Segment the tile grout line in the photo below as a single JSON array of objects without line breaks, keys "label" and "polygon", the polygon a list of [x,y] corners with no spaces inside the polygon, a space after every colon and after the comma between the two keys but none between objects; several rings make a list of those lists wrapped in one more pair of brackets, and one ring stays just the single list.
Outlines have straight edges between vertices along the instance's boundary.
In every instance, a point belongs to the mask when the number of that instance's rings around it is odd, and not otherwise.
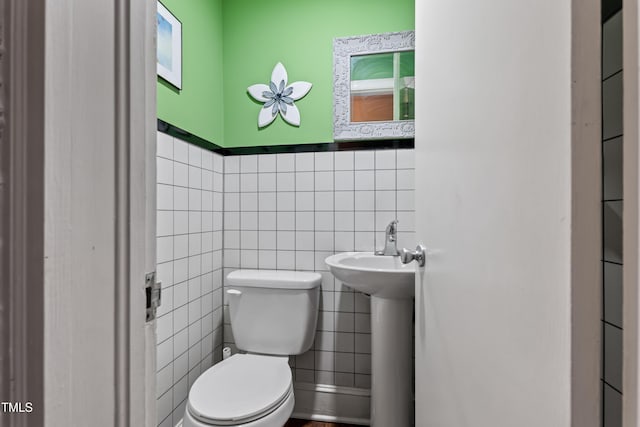
[{"label": "tile grout line", "polygon": [[[172,394],[171,396],[172,400],[171,405],[172,409],[168,416],[173,417],[173,412],[175,409],[173,402],[173,389],[176,385],[175,380],[175,327],[173,311],[175,310],[175,307],[172,308],[171,327],[171,335],[172,343],[171,341],[172,352],[171,371],[172,376],[171,381],[171,386],[170,390]],[[175,282],[175,278],[174,274],[175,270],[175,245],[172,245],[172,283]],[[174,195],[173,206],[174,209],[172,214],[174,221],[172,233],[175,233],[175,194]],[[175,138],[172,137],[172,157],[175,158]],[[172,184],[175,183],[175,160],[172,169]],[[157,352],[157,345],[156,347],[156,354]],[[175,238],[171,239],[175,241]],[[157,360],[157,353],[156,358]]]},{"label": "tile grout line", "polygon": [[296,176],[297,168],[297,162],[298,156],[295,154],[293,154],[293,231],[293,249],[294,261],[293,259],[294,270],[297,270],[298,264],[297,244],[296,233],[297,227],[296,223],[297,201],[297,174]]}]

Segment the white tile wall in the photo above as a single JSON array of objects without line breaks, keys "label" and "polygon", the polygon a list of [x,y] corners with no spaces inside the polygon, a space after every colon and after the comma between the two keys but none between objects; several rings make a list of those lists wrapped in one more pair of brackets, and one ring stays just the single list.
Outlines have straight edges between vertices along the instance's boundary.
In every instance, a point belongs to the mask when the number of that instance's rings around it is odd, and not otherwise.
[{"label": "white tile wall", "polygon": [[604,341],[605,345],[604,352],[604,377],[609,385],[620,391],[622,390],[622,356],[623,342],[622,338],[623,330],[610,324],[604,324]]},{"label": "white tile wall", "polygon": [[158,313],[157,388],[159,426],[173,426],[182,417],[189,388],[198,375],[221,358],[222,343],[235,347],[227,313],[223,308],[223,276],[236,268],[293,269],[319,272],[323,275],[322,296],[316,339],[312,350],[290,361],[296,381],[370,388],[371,377],[370,308],[368,298],[337,282],[327,270],[323,259],[336,252],[358,250],[370,251],[383,245],[384,229],[391,219],[399,219],[399,247],[415,246],[413,200],[414,177],[413,150],[393,150],[271,154],[223,157],[159,132],[157,154],[157,243],[158,277],[163,283],[163,303]]},{"label": "white tile wall", "polygon": [[174,426],[183,415],[189,388],[197,376],[221,358],[223,324],[222,319],[222,275],[223,161],[221,156],[162,133],[158,133],[157,156],[157,275],[163,286],[162,303],[158,311],[157,330],[157,372],[158,426]]},{"label": "white tile wall", "polygon": [[603,427],[618,427],[622,426],[622,394],[605,383],[603,386]]},{"label": "white tile wall", "polygon": [[622,13],[618,12],[613,16],[603,25],[602,73],[603,80],[622,70],[622,50],[623,45],[622,40]]},{"label": "white tile wall", "polygon": [[623,346],[622,315],[623,297],[622,288],[623,258],[622,247],[623,225],[622,160],[623,156],[622,143],[622,104],[622,12],[619,12],[603,24],[602,35],[603,50],[602,55],[602,83],[603,135],[602,160],[603,188],[602,192],[603,236],[603,310],[602,332],[603,336],[602,367],[601,377],[602,383],[602,427],[622,426],[622,352]]},{"label": "white tile wall", "polygon": [[623,199],[622,177],[623,149],[623,143],[622,136],[603,142],[603,200],[609,201]]},{"label": "white tile wall", "polygon": [[[371,380],[370,304],[368,298],[336,281],[323,262],[326,257],[336,252],[359,250],[370,251],[383,246],[385,226],[393,219],[399,219],[398,247],[415,247],[413,201],[414,175],[413,150],[354,151],[272,154],[225,157],[224,275],[237,268],[292,269],[321,272],[323,278],[321,303],[316,338],[312,350],[290,360],[296,381],[369,388]],[[225,312],[224,343],[233,347],[234,342],[227,312]]]},{"label": "white tile wall", "polygon": [[608,139],[622,135],[623,125],[622,107],[623,103],[623,76],[621,72],[604,80],[602,85],[603,123],[603,138]]},{"label": "white tile wall", "polygon": [[604,275],[604,318],[607,322],[620,328],[622,328],[622,314],[623,294],[622,281],[623,267],[622,265],[605,262],[603,263]]}]

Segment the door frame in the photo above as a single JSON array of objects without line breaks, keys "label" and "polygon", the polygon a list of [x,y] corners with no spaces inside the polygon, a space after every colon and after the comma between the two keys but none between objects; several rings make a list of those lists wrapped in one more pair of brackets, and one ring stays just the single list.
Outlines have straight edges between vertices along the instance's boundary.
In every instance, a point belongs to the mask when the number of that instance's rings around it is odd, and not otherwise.
[{"label": "door frame", "polygon": [[156,119],[157,115],[156,96],[156,18],[157,2],[153,0],[137,1],[115,0],[116,56],[116,130],[118,146],[118,208],[119,261],[117,265],[121,279],[116,282],[116,313],[117,325],[116,356],[119,368],[116,379],[116,396],[118,411],[117,426],[138,425],[148,427],[156,427],[156,321],[146,322],[145,314],[146,296],[144,279],[147,273],[156,271]]},{"label": "door frame", "polygon": [[623,197],[624,201],[623,218],[623,251],[624,257],[623,282],[623,427],[640,427],[640,418],[638,411],[640,404],[640,336],[640,294],[639,290],[640,276],[638,266],[640,262],[640,185],[639,181],[640,153],[638,146],[640,139],[640,76],[639,72],[640,60],[640,10],[636,1],[623,0],[623,96]]},{"label": "door frame", "polygon": [[[97,420],[105,425],[155,426],[155,323],[145,323],[145,272],[155,271],[155,133],[156,113],[155,0],[101,2],[102,22],[92,27],[87,4],[79,0],[58,0],[54,8],[49,0],[0,0],[0,206],[1,210],[0,253],[0,400],[33,404],[33,413],[2,413],[0,426],[64,425],[91,416],[92,406],[112,408],[113,418]],[[91,204],[103,204],[105,212],[87,227],[112,226],[116,233],[91,235],[95,248],[105,248],[109,256],[83,266],[61,251],[70,248],[74,225],[71,214]],[[56,76],[81,75],[87,63],[87,75],[96,69],[89,66],[96,57],[105,65],[103,98],[95,99],[93,94],[74,94],[73,82],[56,80]],[[86,162],[104,166],[101,177],[113,178],[97,185],[108,194],[91,195],[89,200],[79,201],[77,197],[64,198],[71,182],[92,180],[92,169],[76,165]],[[92,378],[71,381],[78,368],[84,368],[91,349],[103,360],[110,361],[98,383]],[[108,148],[59,151],[74,146],[64,140],[86,135],[92,128]],[[108,297],[101,301],[86,301],[87,295],[76,295],[73,290],[83,288],[82,274],[64,274],[76,270],[91,278],[92,270],[100,270],[92,287]],[[110,112],[102,118],[92,110],[81,117],[69,117],[71,112],[100,103]],[[97,316],[79,318],[77,307],[94,303]],[[65,325],[90,324],[88,336],[76,336]],[[81,392],[100,385],[109,399],[98,402],[92,393]],[[114,148],[104,162],[94,156]],[[63,169],[73,166],[74,176],[69,178]],[[73,52],[74,62],[70,57],[59,52]],[[90,331],[106,331],[104,337]],[[70,366],[70,354],[78,364]],[[100,77],[88,76],[94,84]],[[95,49],[83,49],[95,42]]]}]

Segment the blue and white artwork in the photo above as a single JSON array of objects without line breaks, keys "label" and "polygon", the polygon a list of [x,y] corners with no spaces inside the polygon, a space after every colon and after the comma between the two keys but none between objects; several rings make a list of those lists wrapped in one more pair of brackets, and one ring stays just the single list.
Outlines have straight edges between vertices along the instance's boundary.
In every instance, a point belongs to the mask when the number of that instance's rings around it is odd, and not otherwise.
[{"label": "blue and white artwork", "polygon": [[181,75],[182,68],[181,63],[181,22],[159,2],[157,2],[157,74],[165,80],[180,89],[182,88]]},{"label": "blue and white artwork", "polygon": [[170,70],[172,67],[172,25],[158,12],[157,17],[158,32],[157,33],[157,62]]}]

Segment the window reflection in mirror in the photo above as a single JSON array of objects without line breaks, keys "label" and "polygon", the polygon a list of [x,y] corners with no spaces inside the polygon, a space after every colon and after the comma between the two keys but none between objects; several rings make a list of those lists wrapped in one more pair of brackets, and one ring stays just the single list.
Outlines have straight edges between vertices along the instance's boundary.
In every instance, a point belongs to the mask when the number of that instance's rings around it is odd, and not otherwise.
[{"label": "window reflection in mirror", "polygon": [[400,51],[400,52],[359,55],[351,56],[350,71],[351,122],[367,122],[401,120],[414,120],[414,67],[414,51]]}]

